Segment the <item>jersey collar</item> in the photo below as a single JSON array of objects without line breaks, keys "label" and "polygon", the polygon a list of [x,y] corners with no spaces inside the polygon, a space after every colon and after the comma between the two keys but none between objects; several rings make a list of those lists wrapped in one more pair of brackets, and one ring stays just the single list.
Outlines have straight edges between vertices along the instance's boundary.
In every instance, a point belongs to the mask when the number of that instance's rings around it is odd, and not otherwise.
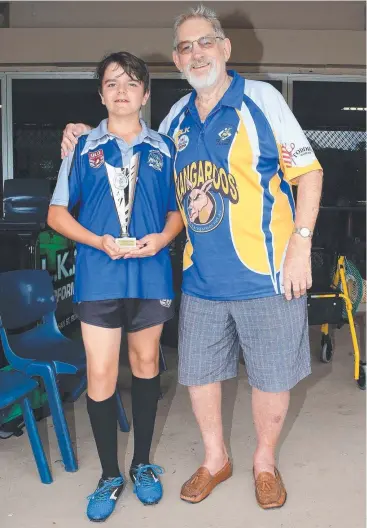
[{"label": "jersey collar", "polygon": [[[233,70],[228,70],[227,74],[233,78],[232,82],[222,97],[218,102],[216,106],[226,106],[235,108],[240,110],[243,102],[244,86],[245,81],[238,73]],[[195,110],[196,112],[195,100],[197,96],[196,90],[193,90],[190,97],[188,105],[190,111]]]},{"label": "jersey collar", "polygon": [[[87,137],[86,143],[81,154],[84,154],[90,150],[94,150],[98,146],[107,143],[110,139],[115,139],[119,142],[123,142],[123,139],[113,134],[108,131],[108,119],[103,119],[97,127],[91,130]],[[125,144],[127,148],[131,148],[136,145],[143,143],[144,141],[154,146],[158,147],[165,144],[159,133],[147,127],[146,123],[140,118],[140,123],[142,128],[141,132],[135,138],[133,143],[129,145]]]}]

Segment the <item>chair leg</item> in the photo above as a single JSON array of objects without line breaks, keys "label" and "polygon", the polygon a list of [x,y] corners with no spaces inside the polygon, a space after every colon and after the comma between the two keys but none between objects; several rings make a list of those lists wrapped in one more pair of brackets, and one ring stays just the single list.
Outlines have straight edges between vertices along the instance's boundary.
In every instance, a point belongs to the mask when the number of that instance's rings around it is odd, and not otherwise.
[{"label": "chair leg", "polygon": [[67,402],[74,402],[78,400],[82,393],[86,390],[87,386],[87,376],[83,375],[80,380],[80,382],[73,392],[70,393],[66,399]]},{"label": "chair leg", "polygon": [[53,482],[48,463],[38,431],[37,426],[31,406],[28,398],[24,398],[21,402],[22,411],[24,420],[30,443],[42,483],[49,484]]},{"label": "chair leg", "polygon": [[117,413],[118,423],[121,431],[124,432],[128,432],[130,431],[130,427],[127,418],[126,413],[124,408],[119,390],[117,387],[116,391],[117,409]]},{"label": "chair leg", "polygon": [[66,471],[71,472],[77,471],[78,467],[73,449],[69,431],[66,420],[54,372],[49,367],[47,374],[43,376],[49,404],[60,451],[65,468]]}]

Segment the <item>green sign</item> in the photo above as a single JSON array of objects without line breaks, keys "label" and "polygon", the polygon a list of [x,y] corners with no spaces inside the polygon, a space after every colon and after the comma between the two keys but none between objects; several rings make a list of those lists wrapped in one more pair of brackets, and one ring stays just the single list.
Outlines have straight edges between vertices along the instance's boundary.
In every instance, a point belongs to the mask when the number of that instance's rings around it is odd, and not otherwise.
[{"label": "green sign", "polygon": [[74,292],[75,259],[76,251],[75,243],[49,228],[40,233],[37,246],[37,260],[39,263],[39,269],[47,270],[52,277],[57,305],[56,318],[60,329],[64,329],[77,319],[73,313],[72,300]]}]

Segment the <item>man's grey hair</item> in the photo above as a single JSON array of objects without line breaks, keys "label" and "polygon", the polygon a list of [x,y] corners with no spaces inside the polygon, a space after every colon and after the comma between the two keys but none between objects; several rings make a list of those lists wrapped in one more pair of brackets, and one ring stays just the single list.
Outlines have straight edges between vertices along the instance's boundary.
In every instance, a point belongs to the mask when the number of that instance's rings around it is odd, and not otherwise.
[{"label": "man's grey hair", "polygon": [[220,37],[225,38],[225,35],[220,22],[214,10],[204,6],[205,5],[200,4],[195,8],[191,8],[185,13],[180,15],[175,19],[174,26],[174,47],[175,49],[178,43],[177,33],[179,28],[182,24],[188,20],[197,18],[201,18],[205,20],[211,24],[214,31],[215,35]]}]

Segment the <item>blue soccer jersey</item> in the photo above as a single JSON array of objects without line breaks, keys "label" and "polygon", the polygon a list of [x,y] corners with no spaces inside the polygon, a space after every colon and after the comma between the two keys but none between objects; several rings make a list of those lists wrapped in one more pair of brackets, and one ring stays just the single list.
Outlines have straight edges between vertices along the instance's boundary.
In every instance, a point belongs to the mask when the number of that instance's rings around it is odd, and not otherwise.
[{"label": "blue soccer jersey", "polygon": [[305,135],[280,93],[268,83],[244,79],[232,70],[229,75],[233,77],[230,87],[203,123],[195,106],[196,91],[186,95],[175,104],[161,125],[160,131],[172,137],[176,143],[175,178],[177,200],[186,225],[188,238],[184,254],[183,291],[190,295],[215,300],[235,300],[272,296],[282,292],[282,265],[294,222],[294,204],[291,186],[292,180],[308,172],[321,168]]},{"label": "blue soccer jersey", "polygon": [[[160,233],[164,229],[167,212],[177,210],[173,174],[175,147],[171,139],[150,129],[141,121],[142,130],[132,144],[128,144],[120,138],[108,132],[106,119],[99,126],[80,138],[74,153],[69,155],[62,163],[51,204],[65,206],[71,211],[75,206],[79,207],[78,222],[87,229],[98,235],[110,234],[114,237],[120,237],[121,228],[109,183],[107,171],[114,167],[120,169],[129,165],[132,156],[139,153],[139,167],[129,231],[130,235],[139,239],[150,233]],[[84,244],[77,244],[74,302],[121,298],[164,299],[173,299],[172,273],[169,252],[167,247],[152,257],[113,260],[104,252]]]}]

